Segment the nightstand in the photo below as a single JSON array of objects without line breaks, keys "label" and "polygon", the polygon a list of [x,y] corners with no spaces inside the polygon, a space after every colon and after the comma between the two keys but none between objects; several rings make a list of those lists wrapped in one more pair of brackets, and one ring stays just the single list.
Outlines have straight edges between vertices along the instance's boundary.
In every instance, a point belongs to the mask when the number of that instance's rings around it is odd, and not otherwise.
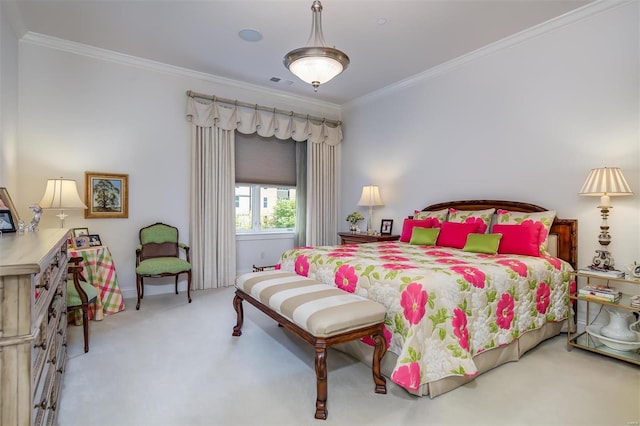
[{"label": "nightstand", "polygon": [[397,241],[400,237],[400,235],[369,235],[365,233],[339,232],[338,234],[341,239],[341,244],[358,244],[374,242],[393,241]]},{"label": "nightstand", "polygon": [[[612,339],[607,339],[608,345],[602,342],[603,337],[598,335],[600,326],[593,323],[602,308],[607,307],[626,312],[640,312],[640,308],[631,305],[630,294],[623,294],[619,301],[613,302],[605,300],[589,295],[580,294],[580,290],[586,286],[600,284],[613,287],[628,284],[634,295],[639,293],[634,286],[640,286],[640,280],[599,276],[581,272],[574,272],[570,274],[576,278],[576,292],[568,295],[568,306],[571,310],[573,303],[585,303],[584,312],[576,309],[576,322],[574,331],[570,326],[567,335],[568,348],[576,347],[632,363],[640,366],[640,351],[637,344],[629,345],[630,350],[626,350],[625,343]],[[583,315],[582,327],[587,326],[585,330],[578,330],[578,321]],[[611,347],[614,342],[623,349],[617,350]],[[595,305],[596,314],[592,312]],[[587,331],[591,329],[592,335]]]}]

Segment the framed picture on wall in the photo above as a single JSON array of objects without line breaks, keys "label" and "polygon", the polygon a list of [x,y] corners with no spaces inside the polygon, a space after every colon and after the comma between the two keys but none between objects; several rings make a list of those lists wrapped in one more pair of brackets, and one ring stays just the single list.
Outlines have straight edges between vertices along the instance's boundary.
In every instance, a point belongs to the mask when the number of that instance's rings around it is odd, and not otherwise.
[{"label": "framed picture on wall", "polygon": [[380,234],[383,235],[391,235],[392,231],[393,221],[392,219],[382,219],[381,223]]},{"label": "framed picture on wall", "polygon": [[101,173],[97,172],[85,172],[85,203],[88,207],[85,211],[85,218],[128,218],[128,174]]}]

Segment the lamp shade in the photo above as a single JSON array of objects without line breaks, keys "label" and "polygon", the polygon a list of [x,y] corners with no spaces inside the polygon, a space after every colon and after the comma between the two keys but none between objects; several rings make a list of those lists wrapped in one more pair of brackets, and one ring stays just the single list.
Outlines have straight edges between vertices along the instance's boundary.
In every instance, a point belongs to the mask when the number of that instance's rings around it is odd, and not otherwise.
[{"label": "lamp shade", "polygon": [[619,196],[632,195],[633,193],[620,168],[614,167],[605,167],[591,170],[579,194],[587,196]]},{"label": "lamp shade", "polygon": [[44,209],[58,209],[62,210],[77,209],[86,209],[87,207],[79,197],[76,182],[76,180],[60,178],[58,179],[48,179],[45,192],[39,204]]},{"label": "lamp shade", "polygon": [[377,206],[384,206],[384,203],[380,195],[379,188],[377,185],[369,185],[363,187],[362,192],[360,199],[358,203],[359,206],[370,206],[368,207]]}]

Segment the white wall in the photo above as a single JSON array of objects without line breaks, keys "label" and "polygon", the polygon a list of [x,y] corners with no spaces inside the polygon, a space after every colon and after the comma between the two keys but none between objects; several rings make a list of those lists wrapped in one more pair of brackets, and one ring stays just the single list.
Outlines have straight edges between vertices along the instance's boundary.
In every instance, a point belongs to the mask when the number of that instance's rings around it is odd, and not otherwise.
[{"label": "white wall", "polygon": [[[588,14],[581,19],[565,19],[487,48],[416,78],[358,100],[344,108],[345,138],[343,153],[341,212],[342,218],[355,209],[363,184],[379,184],[385,207],[374,210],[376,227],[382,217],[394,219],[394,232],[400,233],[403,218],[415,210],[436,202],[466,199],[503,199],[529,202],[557,210],[559,217],[579,219],[579,265],[589,265],[596,248],[600,222],[598,199],[577,195],[590,169],[605,166],[620,166],[636,194],[640,193],[639,75],[638,2],[630,3]],[[610,249],[619,267],[640,257],[639,234],[640,196],[614,198],[609,222],[613,239]],[[591,10],[603,9],[602,3]]]},{"label": "white wall", "polygon": [[0,2],[0,187],[6,187],[11,195],[17,184],[15,175],[17,156],[18,99],[18,38],[15,31],[15,27],[10,18],[10,3]]},{"label": "white wall", "polygon": [[[47,179],[60,176],[75,179],[84,199],[84,171],[124,173],[129,175],[129,219],[84,219],[81,211],[72,211],[66,221],[66,227],[88,227],[91,233],[99,234],[104,244],[109,246],[116,265],[120,287],[127,298],[135,295],[135,252],[139,229],[158,220],[178,226],[182,241],[188,242],[189,229],[190,125],[185,116],[188,90],[331,118],[340,118],[338,107],[281,95],[277,93],[220,83],[211,77],[73,44],[69,50],[67,43],[29,33],[20,43],[19,140],[17,176],[19,189],[11,196],[27,223],[31,216],[27,206],[39,202]],[[270,252],[273,244],[281,252],[283,241],[279,239],[274,242],[266,240],[238,244],[238,264],[262,263],[261,252]],[[44,212],[40,227],[59,227],[59,221],[54,212]],[[147,294],[172,291],[170,283],[165,286],[148,286]],[[290,237],[288,248],[294,243]]]}]

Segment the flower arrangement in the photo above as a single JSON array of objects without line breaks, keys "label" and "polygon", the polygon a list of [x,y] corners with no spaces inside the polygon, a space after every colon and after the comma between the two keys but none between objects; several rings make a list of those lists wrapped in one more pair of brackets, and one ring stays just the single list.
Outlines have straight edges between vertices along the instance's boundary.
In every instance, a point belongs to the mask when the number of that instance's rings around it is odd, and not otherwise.
[{"label": "flower arrangement", "polygon": [[346,217],[346,221],[350,222],[352,225],[356,225],[359,221],[364,220],[364,216],[361,213],[357,212],[353,212]]}]

